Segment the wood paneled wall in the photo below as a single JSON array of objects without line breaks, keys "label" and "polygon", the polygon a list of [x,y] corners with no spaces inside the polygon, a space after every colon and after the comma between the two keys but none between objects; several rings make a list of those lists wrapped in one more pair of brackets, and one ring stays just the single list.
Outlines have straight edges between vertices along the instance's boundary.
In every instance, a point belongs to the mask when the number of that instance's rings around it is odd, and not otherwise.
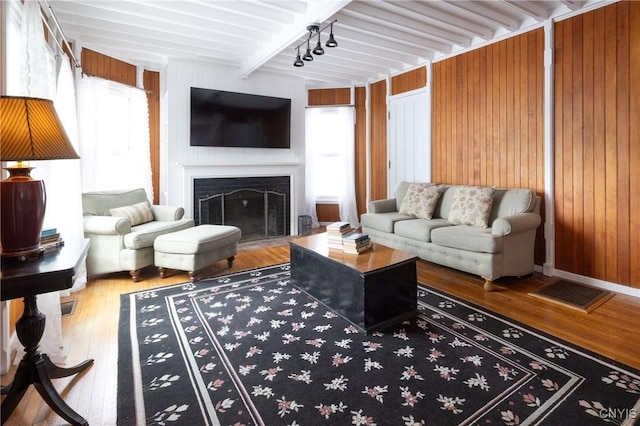
[{"label": "wood paneled wall", "polygon": [[90,75],[136,87],[137,85],[137,68],[133,65],[110,57],[83,47],[81,54],[81,64],[83,73]]},{"label": "wood paneled wall", "polygon": [[[544,33],[542,28],[432,64],[433,66],[432,137],[432,181],[442,183],[531,188],[544,199],[544,119],[543,114],[544,76]],[[536,264],[545,263],[542,225],[538,230],[536,245]],[[541,212],[544,220],[544,204]]]},{"label": "wood paneled wall", "polygon": [[426,67],[422,67],[391,77],[391,96],[426,87],[427,77]]},{"label": "wood paneled wall", "polygon": [[154,204],[159,204],[160,200],[159,196],[160,192],[159,184],[160,176],[159,172],[160,168],[160,130],[159,126],[160,120],[160,76],[159,72],[144,70],[143,77],[143,84],[147,94],[149,114],[150,132],[150,149],[152,176],[152,185],[154,193]]},{"label": "wood paneled wall", "polygon": [[387,93],[386,80],[382,80],[370,85],[370,189],[370,200],[387,199],[387,172],[388,168],[387,161],[387,123],[388,119],[387,112]]},{"label": "wood paneled wall", "polygon": [[554,32],[555,142],[555,268],[640,289],[640,40],[640,2],[620,2],[556,23]]},{"label": "wood paneled wall", "polygon": [[343,105],[348,105],[352,104],[350,88],[337,88],[333,89],[314,89],[308,90],[308,106],[320,106]]},{"label": "wood paneled wall", "polygon": [[355,87],[355,105],[356,123],[355,136],[356,150],[355,154],[356,160],[356,196],[357,208],[359,217],[367,211],[367,187],[366,183],[367,179],[366,148],[367,144],[366,135],[366,87]]}]

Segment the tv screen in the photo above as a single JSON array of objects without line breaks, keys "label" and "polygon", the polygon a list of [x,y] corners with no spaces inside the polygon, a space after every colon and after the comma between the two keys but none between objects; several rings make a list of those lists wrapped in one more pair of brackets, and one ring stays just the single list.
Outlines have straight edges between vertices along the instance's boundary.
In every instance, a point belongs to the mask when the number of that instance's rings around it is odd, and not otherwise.
[{"label": "tv screen", "polygon": [[191,87],[191,96],[190,146],[197,146],[275,148],[290,148],[290,125],[291,99],[239,93]]}]

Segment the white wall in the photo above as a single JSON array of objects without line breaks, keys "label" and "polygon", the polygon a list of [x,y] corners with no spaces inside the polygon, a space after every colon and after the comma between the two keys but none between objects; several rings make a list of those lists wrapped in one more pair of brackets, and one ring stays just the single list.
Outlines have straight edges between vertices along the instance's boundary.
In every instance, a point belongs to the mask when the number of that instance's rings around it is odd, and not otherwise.
[{"label": "white wall", "polygon": [[[193,217],[192,182],[194,178],[252,176],[290,176],[292,204],[291,216],[292,234],[296,234],[297,216],[304,211],[304,113],[307,95],[304,80],[263,72],[254,72],[246,79],[240,79],[238,68],[179,60],[170,60],[161,74],[161,105],[160,168],[163,172],[160,178],[160,204],[184,205],[186,217]],[[286,98],[292,99],[291,124],[291,149],[189,147],[190,123],[190,87],[197,87]]]}]

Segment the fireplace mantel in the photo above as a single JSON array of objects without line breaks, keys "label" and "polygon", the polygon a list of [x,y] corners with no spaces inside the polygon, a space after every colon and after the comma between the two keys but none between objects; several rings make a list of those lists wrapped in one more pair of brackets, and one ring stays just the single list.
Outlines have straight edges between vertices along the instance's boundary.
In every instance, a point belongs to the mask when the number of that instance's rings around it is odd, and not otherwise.
[{"label": "fireplace mantel", "polygon": [[[193,188],[195,179],[214,178],[289,176],[291,192],[291,209],[289,218],[297,218],[300,207],[299,203],[304,202],[304,173],[303,164],[299,162],[253,163],[220,162],[204,164],[195,163],[176,163],[182,169],[183,197],[182,207],[184,206],[186,217],[194,218],[193,204],[194,200]],[[296,235],[297,220],[291,220],[291,235]]]}]

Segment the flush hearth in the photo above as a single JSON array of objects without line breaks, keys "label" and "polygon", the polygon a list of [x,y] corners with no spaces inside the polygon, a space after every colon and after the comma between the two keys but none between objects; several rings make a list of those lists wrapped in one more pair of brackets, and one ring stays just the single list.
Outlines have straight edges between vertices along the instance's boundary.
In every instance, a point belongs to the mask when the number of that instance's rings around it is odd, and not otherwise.
[{"label": "flush hearth", "polygon": [[197,224],[215,224],[236,226],[241,229],[242,235],[241,241],[249,241],[282,237],[290,234],[290,178],[286,176],[267,177],[207,178],[194,180],[194,219]]}]

